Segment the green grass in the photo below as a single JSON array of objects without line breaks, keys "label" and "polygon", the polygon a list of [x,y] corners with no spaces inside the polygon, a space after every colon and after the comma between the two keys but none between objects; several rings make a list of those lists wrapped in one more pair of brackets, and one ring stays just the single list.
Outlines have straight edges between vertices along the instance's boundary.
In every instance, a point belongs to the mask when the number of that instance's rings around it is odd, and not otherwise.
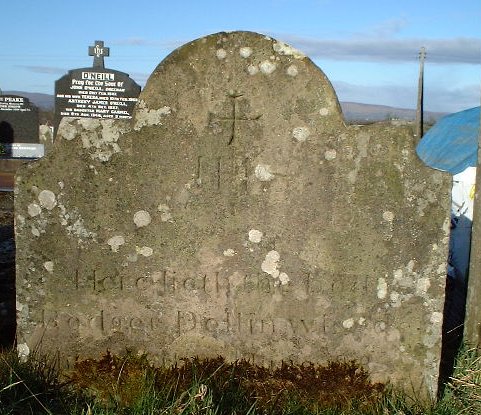
[{"label": "green grass", "polygon": [[285,365],[272,371],[252,365],[245,361],[226,363],[222,358],[206,360],[191,359],[169,368],[156,368],[151,366],[145,357],[128,353],[122,357],[107,354],[98,360],[78,361],[73,371],[60,377],[54,359],[31,357],[24,363],[12,352],[0,353],[0,415],[28,414],[119,415],[125,414],[134,415],[235,415],[247,414],[252,415],[305,415],[309,414],[340,415],[436,415],[481,414],[481,358],[472,350],[461,352],[455,372],[442,398],[433,404],[410,398],[383,385],[371,383],[367,372],[352,361],[332,362],[326,366],[304,365]]}]

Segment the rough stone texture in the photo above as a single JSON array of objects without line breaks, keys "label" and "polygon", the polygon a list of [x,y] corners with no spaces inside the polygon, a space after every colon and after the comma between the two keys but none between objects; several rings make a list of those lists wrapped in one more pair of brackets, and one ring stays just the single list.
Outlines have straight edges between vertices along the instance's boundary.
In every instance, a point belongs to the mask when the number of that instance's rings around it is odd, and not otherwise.
[{"label": "rough stone texture", "polygon": [[66,357],[98,355],[107,349],[120,352],[127,347],[148,353],[155,362],[167,363],[185,356],[224,356],[229,359],[248,358],[260,364],[275,365],[283,360],[323,362],[337,358],[357,359],[369,369],[374,379],[435,392],[438,372],[449,223],[449,176],[424,167],[415,155],[411,127],[386,124],[346,128],[334,90],[326,77],[308,58],[284,44],[258,34],[237,32],[216,34],[194,41],[173,52],[157,67],[143,91],[132,121],[63,120],[53,150],[43,159],[22,169],[17,176],[16,197],[18,344],[24,350],[60,351]]}]

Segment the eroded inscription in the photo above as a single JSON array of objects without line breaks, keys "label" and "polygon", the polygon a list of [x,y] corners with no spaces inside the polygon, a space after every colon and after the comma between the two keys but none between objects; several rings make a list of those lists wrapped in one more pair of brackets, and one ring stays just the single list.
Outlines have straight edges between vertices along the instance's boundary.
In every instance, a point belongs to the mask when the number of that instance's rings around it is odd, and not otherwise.
[{"label": "eroded inscription", "polygon": [[201,312],[188,310],[145,311],[140,314],[122,313],[114,309],[105,309],[89,314],[41,310],[41,324],[46,328],[51,329],[68,330],[74,332],[91,332],[106,336],[118,331],[128,335],[139,335],[143,337],[148,337],[168,334],[174,338],[187,333],[195,332],[210,335],[216,337],[224,335],[263,337],[293,337],[331,334],[340,331],[340,325],[330,320],[326,314],[315,318],[311,316],[286,318],[267,315],[263,316],[255,313],[241,313],[226,309],[222,318],[212,316]]},{"label": "eroded inscription", "polygon": [[168,295],[200,293],[215,297],[228,297],[241,293],[253,293],[288,296],[292,294],[294,290],[301,290],[306,297],[330,296],[336,294],[337,298],[342,298],[344,293],[354,301],[358,298],[369,293],[375,294],[375,290],[367,277],[354,276],[350,279],[339,278],[326,272],[317,272],[301,274],[293,278],[291,284],[279,285],[270,275],[254,274],[240,276],[236,273],[230,275],[222,272],[216,272],[211,274],[199,273],[181,273],[171,269],[166,269],[137,277],[121,274],[118,270],[107,275],[101,274],[95,269],[89,271],[80,273],[77,269],[73,278],[73,282],[76,290],[85,290],[97,293],[128,291],[147,294],[161,297]]}]

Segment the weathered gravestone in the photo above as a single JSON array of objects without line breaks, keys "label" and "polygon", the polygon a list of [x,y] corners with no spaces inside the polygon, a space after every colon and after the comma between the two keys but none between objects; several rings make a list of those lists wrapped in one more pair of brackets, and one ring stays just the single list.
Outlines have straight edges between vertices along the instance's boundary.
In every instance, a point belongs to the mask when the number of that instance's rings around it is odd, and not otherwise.
[{"label": "weathered gravestone", "polygon": [[13,95],[0,95],[0,157],[29,158],[37,158],[43,156],[43,145],[39,144],[39,121],[38,108],[34,105],[30,103],[29,99],[21,96]]},{"label": "weathered gravestone", "polygon": [[95,41],[95,45],[89,48],[89,55],[94,57],[93,66],[89,68],[83,68],[71,70],[61,78],[55,82],[55,128],[57,129],[62,117],[76,117],[118,119],[132,119],[132,113],[140,92],[140,86],[125,73],[110,69],[106,69],[104,65],[104,56],[109,56],[109,48],[104,47],[104,41]]},{"label": "weathered gravestone", "polygon": [[18,327],[19,351],[58,352],[65,357],[98,356],[107,349],[120,352],[128,348],[148,353],[157,363],[168,363],[185,356],[224,356],[229,359],[247,358],[259,364],[276,365],[283,361],[324,363],[335,358],[357,359],[367,367],[375,380],[389,380],[398,385],[435,391],[439,362],[449,215],[449,177],[425,167],[415,156],[411,127],[386,125],[345,127],[334,90],[325,75],[307,58],[285,44],[252,32],[219,33],[194,41],[173,52],[155,70],[142,93],[132,121],[63,119],[54,151],[38,163],[23,169],[17,177],[16,200]]}]

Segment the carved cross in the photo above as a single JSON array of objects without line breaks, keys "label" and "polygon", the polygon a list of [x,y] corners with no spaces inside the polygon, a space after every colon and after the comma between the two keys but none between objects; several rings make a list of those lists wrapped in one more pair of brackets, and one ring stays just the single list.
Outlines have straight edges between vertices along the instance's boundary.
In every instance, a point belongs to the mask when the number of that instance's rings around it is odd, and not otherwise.
[{"label": "carved cross", "polygon": [[89,46],[89,56],[94,56],[93,65],[94,68],[100,68],[104,69],[105,68],[104,63],[104,56],[109,56],[109,51],[111,50],[107,47],[104,47],[104,43],[105,42],[96,40],[94,46]]},{"label": "carved cross", "polygon": [[232,106],[231,113],[227,116],[223,116],[215,117],[210,113],[211,121],[216,121],[229,122],[231,127],[231,134],[227,145],[231,145],[235,138],[236,128],[238,121],[255,121],[261,118],[262,114],[253,117],[249,117],[238,113],[238,99],[244,95],[238,92],[232,92],[228,94],[230,98]]}]

